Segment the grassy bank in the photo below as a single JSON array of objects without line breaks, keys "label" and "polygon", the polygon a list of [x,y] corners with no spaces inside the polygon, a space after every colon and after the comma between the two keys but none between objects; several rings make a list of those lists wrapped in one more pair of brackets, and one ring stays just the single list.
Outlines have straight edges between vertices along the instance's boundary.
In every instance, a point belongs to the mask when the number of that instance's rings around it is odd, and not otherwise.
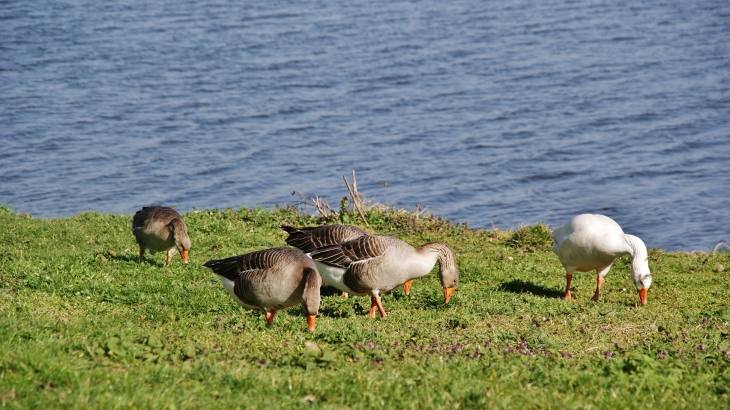
[{"label": "grassy bank", "polygon": [[[445,305],[435,272],[414,283],[410,297],[397,290],[383,298],[388,318],[366,318],[369,298],[341,298],[337,292],[325,291],[315,333],[308,333],[298,306],[277,314],[273,327],[267,327],[261,313],[242,310],[224,290],[215,275],[200,266],[204,261],[286,244],[280,223],[306,227],[320,221],[290,209],[252,209],[199,211],[184,214],[193,245],[187,267],[177,255],[168,269],[159,253],[137,264],[137,248],[130,230],[132,216],[83,213],[71,218],[45,220],[18,215],[0,206],[0,406],[11,408],[272,408],[358,408],[382,406],[392,408],[728,408],[730,388],[729,252],[687,254],[649,249],[650,263],[654,277],[647,306],[641,307],[631,279],[628,256],[617,261],[608,276],[600,302],[590,302],[595,284],[594,274],[577,274],[573,281],[573,301],[563,301],[564,271],[551,251],[548,227],[537,225],[510,232],[474,230],[437,219],[373,210],[365,214],[371,232],[391,234],[415,245],[440,239],[456,250],[461,282],[449,305]],[[356,212],[340,214],[348,224],[362,222]]]}]

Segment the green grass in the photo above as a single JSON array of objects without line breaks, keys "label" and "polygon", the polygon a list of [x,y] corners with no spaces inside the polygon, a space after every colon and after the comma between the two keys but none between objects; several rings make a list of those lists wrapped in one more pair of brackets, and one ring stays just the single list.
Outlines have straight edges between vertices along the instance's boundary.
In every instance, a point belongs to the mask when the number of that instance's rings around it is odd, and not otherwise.
[{"label": "green grass", "polygon": [[[549,228],[542,224],[509,232],[474,230],[445,221],[402,213],[368,212],[371,232],[392,234],[416,246],[436,239],[447,243],[456,251],[461,282],[449,305],[445,305],[435,271],[415,283],[409,298],[398,289],[382,299],[389,317],[368,319],[369,298],[343,298],[331,290],[323,297],[316,332],[309,333],[298,306],[279,313],[269,328],[260,313],[243,310],[227,295],[216,276],[200,266],[204,261],[286,244],[278,224],[313,225],[319,220],[288,209],[253,209],[196,211],[184,215],[193,245],[187,267],[177,255],[167,269],[162,255],[148,255],[144,264],[137,263],[137,247],[130,230],[132,215],[104,215],[91,212],[60,219],[36,219],[0,206],[0,408],[370,408],[728,408],[730,385],[728,270],[718,272],[718,265],[730,266],[729,252],[687,254],[649,249],[654,281],[647,306],[641,307],[630,277],[628,256],[617,261],[608,276],[600,302],[591,302],[596,279],[592,273],[575,275],[572,301],[563,301],[564,271],[550,249]],[[352,212],[340,215],[341,221],[357,224],[359,216]]]}]

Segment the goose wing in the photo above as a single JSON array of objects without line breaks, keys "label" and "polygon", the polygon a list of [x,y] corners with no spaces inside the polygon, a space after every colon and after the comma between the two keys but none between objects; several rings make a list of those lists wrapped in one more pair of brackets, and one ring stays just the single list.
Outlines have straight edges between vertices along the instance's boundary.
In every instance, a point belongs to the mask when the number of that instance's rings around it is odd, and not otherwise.
[{"label": "goose wing", "polygon": [[312,259],[325,264],[346,269],[352,264],[363,263],[384,255],[392,241],[390,237],[377,235],[365,235],[340,244],[326,246],[321,248],[315,249],[311,254]]},{"label": "goose wing", "polygon": [[[206,261],[202,266],[212,270],[213,272],[230,280],[235,281],[242,275],[250,277],[252,272],[266,270],[274,267],[283,258],[282,251],[285,249],[277,249],[276,248],[235,256],[223,259]],[[290,251],[299,252],[294,250]]]}]

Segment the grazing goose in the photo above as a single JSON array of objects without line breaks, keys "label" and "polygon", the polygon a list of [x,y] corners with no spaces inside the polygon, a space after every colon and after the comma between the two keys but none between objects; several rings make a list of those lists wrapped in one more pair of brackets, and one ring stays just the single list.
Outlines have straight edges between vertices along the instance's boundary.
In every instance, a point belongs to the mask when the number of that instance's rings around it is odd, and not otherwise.
[{"label": "grazing goose", "polygon": [[217,260],[211,260],[202,265],[209,268],[220,277],[224,287],[233,298],[244,308],[264,311],[267,324],[272,325],[276,311],[301,303],[303,311],[307,318],[307,326],[310,332],[315,330],[315,319],[319,308],[321,279],[312,260],[297,250],[289,248],[275,248]]},{"label": "grazing goose", "polygon": [[311,254],[324,281],[340,290],[360,296],[371,295],[371,307],[369,315],[375,318],[375,308],[379,310],[381,317],[386,316],[379,293],[385,293],[410,280],[422,277],[429,273],[436,262],[439,262],[439,275],[444,291],[444,299],[447,304],[458,283],[458,272],[454,253],[446,244],[438,242],[429,243],[416,249],[401,240],[385,235],[367,235],[339,244],[326,246],[313,250]]},{"label": "grazing goose", "polygon": [[[370,234],[366,231],[355,226],[345,225],[325,225],[314,227],[297,228],[289,226],[282,225],[281,229],[288,233],[286,243],[301,250],[303,252],[309,254],[314,250],[325,246],[339,244],[366,235]],[[413,280],[409,280],[403,284],[405,294],[409,295]],[[344,297],[348,296],[347,292],[343,292]]]},{"label": "grazing goose", "polygon": [[145,248],[149,249],[151,254],[161,251],[166,251],[165,266],[168,266],[177,248],[184,262],[188,264],[188,255],[191,245],[186,226],[181,216],[172,208],[156,206],[142,208],[134,214],[132,225],[132,231],[139,246],[139,262],[141,263],[143,259]]},{"label": "grazing goose", "polygon": [[631,265],[633,280],[638,291],[640,300],[644,306],[647,302],[647,292],[652,282],[651,274],[649,269],[647,249],[643,241],[638,237],[624,233],[620,226],[610,218],[596,214],[583,214],[574,217],[565,225],[556,229],[551,233],[554,240],[552,248],[566,270],[566,288],[565,299],[571,299],[570,286],[572,275],[575,271],[588,272],[595,269],[597,273],[597,287],[592,300],[599,300],[600,289],[606,275],[615,259],[628,253],[632,256]]}]

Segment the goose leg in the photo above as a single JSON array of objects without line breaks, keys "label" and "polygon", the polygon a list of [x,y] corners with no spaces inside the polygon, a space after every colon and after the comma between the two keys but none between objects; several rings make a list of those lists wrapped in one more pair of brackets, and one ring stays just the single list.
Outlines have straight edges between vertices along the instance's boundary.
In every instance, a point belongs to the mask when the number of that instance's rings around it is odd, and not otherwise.
[{"label": "goose leg", "polygon": [[172,258],[173,254],[169,252],[167,252],[165,256],[165,260],[166,260],[165,266],[169,266]]},{"label": "goose leg", "polygon": [[597,285],[595,293],[592,299],[594,301],[598,301],[599,299],[601,285],[603,284],[605,275],[607,274],[609,269],[610,269],[611,265],[609,265],[609,266],[601,270],[597,270]]},{"label": "goose leg", "polygon": [[376,309],[378,310],[381,316],[381,317],[385,317],[387,315],[383,308],[382,303],[380,296],[371,296],[371,306],[369,314],[370,317],[374,318]]},{"label": "goose leg", "polygon": [[572,279],[572,274],[566,274],[566,287],[564,299],[567,300],[571,300],[572,298],[572,296],[570,292],[570,286]]},{"label": "goose leg", "polygon": [[371,296],[371,305],[370,310],[368,316],[372,318],[375,318],[375,313],[377,306],[376,302],[375,301],[375,297],[373,296]]},{"label": "goose leg", "polygon": [[276,310],[272,310],[270,311],[266,311],[265,314],[265,318],[268,325],[272,325],[273,323],[274,317],[276,313]]},{"label": "goose leg", "polygon": [[342,297],[346,298],[350,297],[349,296],[347,292],[342,292]]},{"label": "goose leg", "polygon": [[407,296],[410,294],[410,290],[413,282],[413,280],[409,280],[403,284],[404,292]]},{"label": "goose leg", "polygon": [[140,244],[139,245],[139,263],[142,263],[144,254],[145,253],[145,249],[144,245]]},{"label": "goose leg", "polygon": [[590,300],[597,301],[599,300],[600,290],[601,286],[604,281],[604,278],[599,275],[598,277],[597,275],[597,285],[595,293],[592,299]]}]

